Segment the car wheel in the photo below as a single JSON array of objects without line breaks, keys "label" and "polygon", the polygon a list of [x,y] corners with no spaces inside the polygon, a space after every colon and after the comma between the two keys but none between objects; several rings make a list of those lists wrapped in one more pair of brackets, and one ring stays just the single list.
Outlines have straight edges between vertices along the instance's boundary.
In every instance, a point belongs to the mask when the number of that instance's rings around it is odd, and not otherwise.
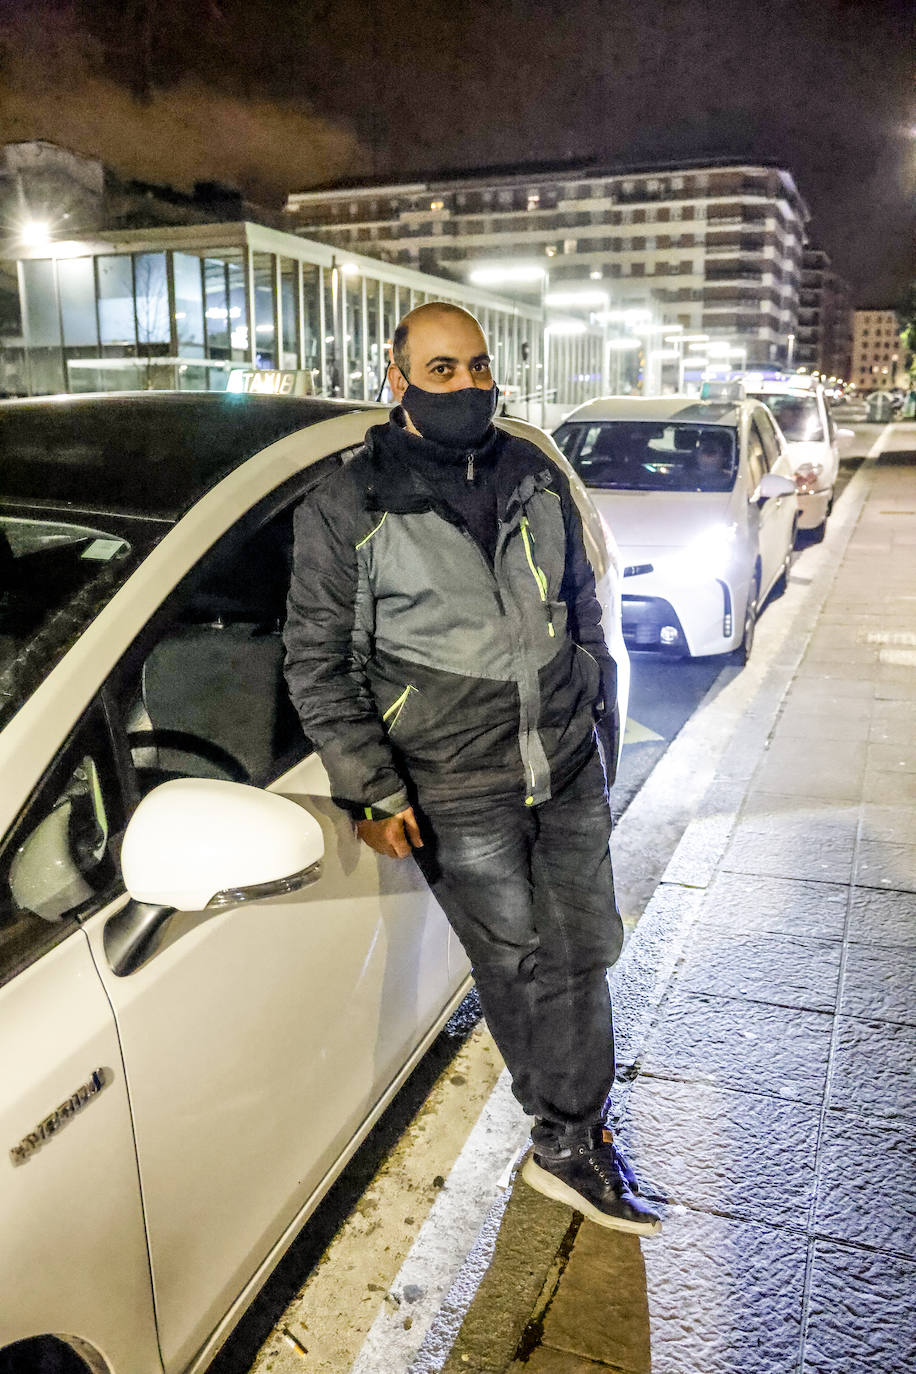
[{"label": "car wheel", "polygon": [[759,573],[755,573],[749,592],[746,608],[743,634],[741,643],[731,654],[732,661],[741,666],[746,665],[750,657],[755,637],[759,596]]},{"label": "car wheel", "polygon": [[825,536],[826,528],[826,517],[818,526],[809,529],[804,532],[807,544],[814,544],[822,542]]}]

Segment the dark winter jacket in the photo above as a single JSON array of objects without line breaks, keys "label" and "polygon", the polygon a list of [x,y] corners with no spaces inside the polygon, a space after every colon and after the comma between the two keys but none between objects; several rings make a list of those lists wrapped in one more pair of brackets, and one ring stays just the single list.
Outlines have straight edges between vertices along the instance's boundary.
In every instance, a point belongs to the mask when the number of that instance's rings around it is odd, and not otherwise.
[{"label": "dark winter jacket", "polygon": [[603,639],[594,576],[585,551],[581,521],[564,474],[534,444],[496,430],[470,466],[475,478],[492,488],[498,520],[491,558],[460,515],[461,490],[449,505],[442,495],[468,475],[427,441],[408,434],[393,420],[369,430],[365,450],[310,491],[296,512],[294,561],[285,634],[287,684],[306,733],[318,746],[337,801],[354,815],[377,819],[405,808],[410,790],[431,807],[457,806],[490,798],[518,797],[530,805],[541,803],[575,774],[594,748],[595,716],[616,699],[616,670]]}]

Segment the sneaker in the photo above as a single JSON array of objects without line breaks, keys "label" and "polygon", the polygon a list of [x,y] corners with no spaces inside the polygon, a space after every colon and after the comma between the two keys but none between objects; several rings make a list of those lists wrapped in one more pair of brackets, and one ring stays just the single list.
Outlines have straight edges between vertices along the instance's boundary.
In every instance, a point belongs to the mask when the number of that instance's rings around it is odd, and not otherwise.
[{"label": "sneaker", "polygon": [[634,1193],[628,1181],[632,1173],[614,1144],[603,1140],[597,1144],[582,1142],[560,1157],[530,1153],[520,1173],[530,1186],[545,1196],[569,1206],[602,1227],[645,1236],[657,1235],[661,1230],[661,1220],[648,1204]]},{"label": "sneaker", "polygon": [[612,1131],[605,1127],[601,1133],[601,1142],[605,1145],[610,1147],[613,1153],[617,1167],[631,1193],[638,1195],[641,1191],[639,1183],[634,1172],[616,1142]]}]

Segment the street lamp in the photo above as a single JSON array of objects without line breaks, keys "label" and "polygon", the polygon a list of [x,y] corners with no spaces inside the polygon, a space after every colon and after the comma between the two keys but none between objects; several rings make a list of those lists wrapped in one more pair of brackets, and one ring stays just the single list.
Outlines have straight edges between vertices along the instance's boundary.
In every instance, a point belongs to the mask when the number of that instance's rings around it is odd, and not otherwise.
[{"label": "street lamp", "polygon": [[25,222],[21,228],[19,237],[24,245],[31,248],[39,248],[49,246],[52,237],[50,224],[46,221],[29,219]]}]

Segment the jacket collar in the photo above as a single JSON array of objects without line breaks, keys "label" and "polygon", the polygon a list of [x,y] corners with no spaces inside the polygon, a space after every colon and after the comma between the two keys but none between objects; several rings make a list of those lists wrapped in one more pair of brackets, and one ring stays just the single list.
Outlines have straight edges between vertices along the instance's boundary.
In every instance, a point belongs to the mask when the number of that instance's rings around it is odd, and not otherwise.
[{"label": "jacket collar", "polygon": [[[456,453],[406,431],[396,409],[387,423],[371,427],[366,434],[366,448],[371,464],[371,479],[366,491],[366,508],[371,511],[388,511],[401,514],[435,511],[441,515],[443,504],[435,482],[436,467],[444,463],[454,466]],[[498,510],[501,519],[511,515],[515,507],[523,505],[535,491],[550,485],[553,474],[549,462],[536,446],[494,427],[491,436],[475,452],[475,458],[495,466]]]}]

